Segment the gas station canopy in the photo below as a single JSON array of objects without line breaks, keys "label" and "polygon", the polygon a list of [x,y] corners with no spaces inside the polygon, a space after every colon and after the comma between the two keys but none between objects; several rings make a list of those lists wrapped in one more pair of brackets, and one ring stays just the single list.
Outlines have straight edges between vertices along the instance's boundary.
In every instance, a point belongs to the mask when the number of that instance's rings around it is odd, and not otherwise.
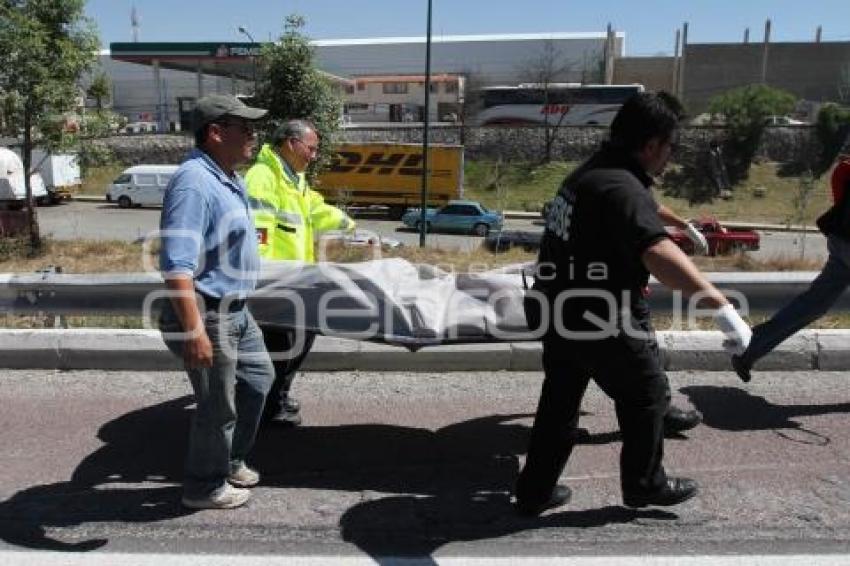
[{"label": "gas station canopy", "polygon": [[[181,42],[149,43],[119,42],[110,44],[111,59],[175,70],[199,73],[206,75],[228,77],[234,79],[250,81],[255,80],[255,58],[259,56],[264,44],[245,42]],[[321,71],[323,76],[336,83],[344,85],[354,82],[344,78]]]},{"label": "gas station canopy", "polygon": [[199,72],[206,75],[230,77],[243,80],[252,80],[254,71],[253,58],[259,55],[263,45],[256,43],[198,43],[170,42],[166,43],[110,43],[111,59],[152,66],[157,64],[162,68],[191,72]]}]

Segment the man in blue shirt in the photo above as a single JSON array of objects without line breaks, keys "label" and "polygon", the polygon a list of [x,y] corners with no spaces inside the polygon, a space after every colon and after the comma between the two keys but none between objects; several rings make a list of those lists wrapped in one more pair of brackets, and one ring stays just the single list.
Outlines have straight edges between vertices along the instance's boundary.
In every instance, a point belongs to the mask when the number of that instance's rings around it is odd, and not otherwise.
[{"label": "man in blue shirt", "polygon": [[161,328],[168,348],[182,357],[193,388],[197,405],[191,427],[182,502],[187,508],[218,509],[238,507],[251,498],[249,488],[259,483],[259,474],[246,465],[245,459],[254,442],[266,396],[275,374],[258,327],[244,302],[255,286],[259,268],[256,236],[242,180],[234,168],[250,159],[255,145],[254,122],[266,115],[266,110],[248,107],[233,96],[211,95],[199,100],[193,113],[196,147],[176,172],[166,189],[161,218],[161,239],[160,266],[170,298],[161,316]]}]

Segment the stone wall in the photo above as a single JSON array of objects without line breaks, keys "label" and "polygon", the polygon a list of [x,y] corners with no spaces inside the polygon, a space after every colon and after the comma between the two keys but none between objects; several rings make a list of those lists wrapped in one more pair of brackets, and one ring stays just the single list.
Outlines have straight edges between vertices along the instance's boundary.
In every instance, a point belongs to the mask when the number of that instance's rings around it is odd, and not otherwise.
[{"label": "stone wall", "polygon": [[128,166],[142,164],[179,164],[194,146],[194,140],[191,136],[166,134],[160,135],[153,134],[149,135],[137,135],[115,136],[94,141],[93,145],[106,148],[111,151],[118,162]]},{"label": "stone wall", "polygon": [[[841,101],[840,88],[848,88],[846,75],[850,58],[850,41],[838,42],[806,43],[769,43],[766,54],[764,43],[734,44],[688,44],[685,49],[684,78],[684,100],[690,114],[697,115],[706,110],[709,100],[714,96],[733,88],[764,82],[770,86],[787,90],[799,98],[814,101]],[[762,77],[763,68],[767,74]]]},{"label": "stone wall", "polygon": [[[544,132],[542,128],[463,128],[453,127],[434,127],[429,137],[430,143],[464,144],[466,159],[497,158],[519,161],[535,161],[540,159],[544,145]],[[95,143],[109,148],[119,162],[128,165],[147,163],[171,164],[180,162],[193,146],[193,138],[183,135],[137,135],[106,138]],[[779,127],[766,130],[760,154],[771,161],[786,162],[798,160],[813,134],[813,129],[808,127]],[[554,159],[574,161],[584,159],[607,137],[607,129],[603,127],[564,127],[557,132],[553,148]],[[422,128],[402,128],[347,129],[340,132],[341,140],[353,142],[383,142],[422,143]],[[689,127],[682,130],[680,142],[684,151],[702,151],[711,139],[725,135],[723,129],[714,127]]]}]

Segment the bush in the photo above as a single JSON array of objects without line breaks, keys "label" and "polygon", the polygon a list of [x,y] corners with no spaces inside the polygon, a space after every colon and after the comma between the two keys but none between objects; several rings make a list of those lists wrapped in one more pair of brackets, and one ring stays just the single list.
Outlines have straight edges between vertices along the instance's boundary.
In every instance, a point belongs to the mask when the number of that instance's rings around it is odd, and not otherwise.
[{"label": "bush", "polygon": [[829,103],[823,106],[818,113],[816,121],[815,130],[820,147],[819,158],[814,171],[815,175],[820,176],[829,169],[841,150],[843,145],[850,135],[850,108]]},{"label": "bush", "polygon": [[264,44],[258,62],[260,71],[255,95],[256,105],[269,110],[265,125],[264,138],[268,138],[279,125],[288,119],[309,119],[315,126],[321,140],[318,157],[308,168],[308,176],[312,179],[331,163],[333,155],[332,147],[342,113],[341,96],[331,80],[320,72],[315,65],[315,49],[303,32],[305,20],[296,14],[285,18],[284,31],[277,42]]},{"label": "bush", "polygon": [[774,115],[786,115],[794,109],[795,97],[788,92],[765,85],[750,85],[731,90],[711,99],[709,103],[709,111],[713,114],[719,114],[725,117],[727,135],[723,145],[730,181],[734,184],[747,178],[748,172],[756,154],[768,117]]},{"label": "bush", "polygon": [[715,171],[711,162],[710,145],[683,145],[676,156],[676,165],[669,167],[662,177],[661,189],[666,196],[687,199],[690,205],[712,202],[713,198],[729,187],[715,177]]},{"label": "bush", "polygon": [[113,164],[117,161],[114,152],[107,146],[103,144],[93,143],[90,139],[80,143],[78,154],[78,161],[80,168],[81,176],[85,178],[93,168],[102,167]]},{"label": "bush", "polygon": [[0,237],[0,262],[38,257],[44,254],[46,246],[42,245],[38,247],[34,247],[29,235],[21,235],[19,236],[4,236]]}]

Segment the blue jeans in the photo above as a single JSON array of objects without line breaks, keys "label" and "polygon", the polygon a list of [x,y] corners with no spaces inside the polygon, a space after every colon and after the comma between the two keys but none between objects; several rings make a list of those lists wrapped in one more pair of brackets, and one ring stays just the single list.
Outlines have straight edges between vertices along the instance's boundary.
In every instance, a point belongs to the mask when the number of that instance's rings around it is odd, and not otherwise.
[{"label": "blue jeans", "polygon": [[829,236],[827,240],[829,255],[826,265],[807,290],[796,297],[764,323],[754,327],[752,339],[746,351],[741,356],[744,362],[751,366],[790,336],[825,314],[834,303],[838,300],[850,283],[850,242],[834,236]]},{"label": "blue jeans", "polygon": [[[235,312],[222,312],[211,310],[202,313],[206,330],[213,347],[213,365],[208,368],[195,368],[187,370],[195,395],[196,407],[191,426],[185,469],[184,492],[188,497],[203,497],[222,487],[230,473],[242,465],[255,440],[266,397],[274,378],[274,371],[259,328],[250,312],[245,308]],[[160,324],[162,332],[180,332],[180,326],[172,309],[165,307]],[[172,352],[182,357],[183,342],[166,337],[166,344]]]}]

